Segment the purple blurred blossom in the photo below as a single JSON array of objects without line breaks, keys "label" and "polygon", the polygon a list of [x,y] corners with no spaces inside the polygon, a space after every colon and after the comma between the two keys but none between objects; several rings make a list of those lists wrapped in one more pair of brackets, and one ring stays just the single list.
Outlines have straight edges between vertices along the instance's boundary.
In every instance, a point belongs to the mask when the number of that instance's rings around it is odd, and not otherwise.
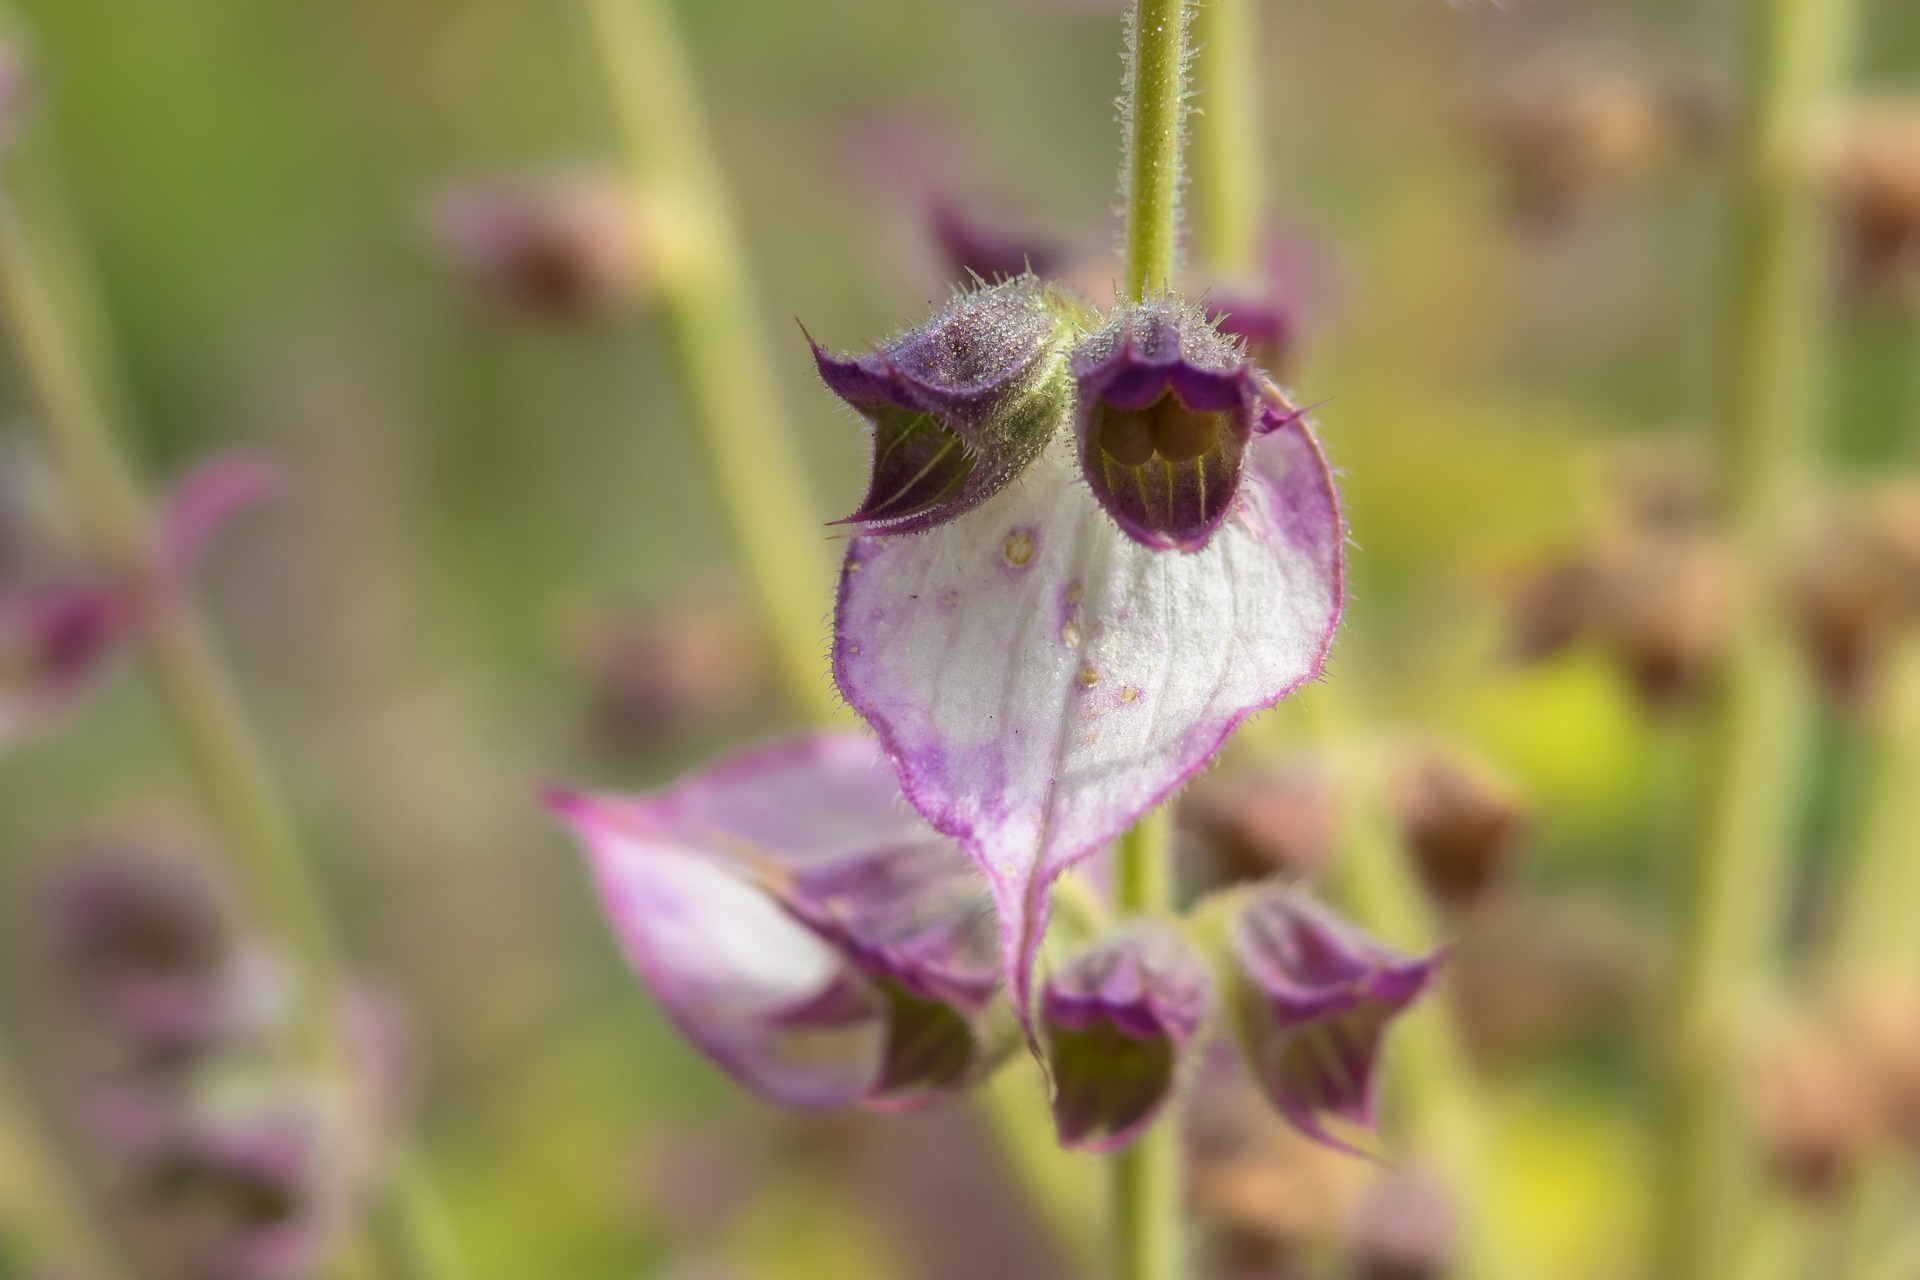
[{"label": "purple blurred blossom", "polygon": [[1133,925],[1074,955],[1047,976],[1041,996],[1041,1019],[1054,1088],[1053,1107],[1062,1146],[1107,1153],[1126,1147],[1152,1123],[1171,1094],[1188,1047],[1211,1003],[1211,983],[1202,960],[1170,925],[1148,922]]},{"label": "purple blurred blossom", "polygon": [[1379,944],[1298,890],[1274,885],[1257,893],[1240,912],[1233,929],[1232,948],[1239,981],[1233,1002],[1238,1034],[1255,1079],[1274,1106],[1303,1133],[1333,1146],[1345,1145],[1324,1127],[1328,1117],[1371,1128],[1374,1122],[1374,1097],[1380,1048],[1387,1026],[1427,989],[1441,960],[1438,955],[1415,960]]},{"label": "purple blurred blossom", "polygon": [[435,226],[445,252],[487,299],[512,316],[537,320],[576,321],[604,316],[643,294],[652,268],[641,230],[641,211],[629,186],[616,178],[594,174],[577,174],[538,180],[476,182],[454,187],[440,197],[435,212]]},{"label": "purple blurred blossom", "polygon": [[627,799],[554,792],[548,802],[585,843],[604,904],[632,965],[687,1037],[750,1090],[792,1107],[907,1106],[966,1085],[991,1056],[981,1018],[996,986],[992,912],[976,875],[961,854],[904,805],[870,738],[824,732],[743,752],[650,795]]}]

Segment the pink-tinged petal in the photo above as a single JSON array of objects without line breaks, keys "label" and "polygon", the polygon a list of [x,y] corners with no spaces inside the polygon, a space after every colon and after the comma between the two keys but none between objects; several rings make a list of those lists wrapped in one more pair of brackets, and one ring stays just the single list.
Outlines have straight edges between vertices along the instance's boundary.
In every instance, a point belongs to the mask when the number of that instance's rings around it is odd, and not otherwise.
[{"label": "pink-tinged petal", "polygon": [[1343,529],[1331,477],[1319,447],[1297,416],[1275,417],[1247,448],[1248,479],[1233,511],[1203,550],[1188,554],[1152,551],[1121,532],[1081,483],[1071,441],[1059,438],[1016,485],[941,529],[913,537],[866,536],[851,543],[843,572],[836,619],[835,676],[845,698],[878,730],[909,798],[936,828],[962,841],[989,877],[1000,922],[1002,963],[1023,1019],[1029,1007],[1031,959],[1046,920],[1048,887],[1061,871],[1125,830],[1204,765],[1243,718],[1282,699],[1321,671],[1342,606]]},{"label": "pink-tinged petal", "polygon": [[1265,889],[1244,907],[1233,928],[1232,945],[1238,980],[1233,1003],[1239,1036],[1254,1078],[1275,1107],[1301,1132],[1331,1146],[1347,1146],[1324,1127],[1329,1116],[1371,1129],[1380,1049],[1387,1026],[1428,989],[1441,957],[1409,958],[1375,941],[1299,891],[1277,886]]},{"label": "pink-tinged petal", "polygon": [[1043,277],[1052,277],[1065,256],[1057,245],[1035,237],[1014,235],[999,227],[988,225],[949,196],[937,194],[927,198],[927,225],[955,283],[964,283],[975,278],[993,282],[1031,273]]},{"label": "pink-tinged petal", "polygon": [[215,537],[241,512],[277,498],[283,487],[278,469],[262,455],[234,451],[216,456],[196,465],[176,482],[168,497],[158,533],[158,568],[162,581],[175,589],[184,588]]},{"label": "pink-tinged petal", "polygon": [[1074,955],[1046,978],[1041,1001],[1041,1019],[1054,1090],[1053,1107],[1062,1146],[1104,1153],[1125,1148],[1154,1121],[1173,1089],[1178,1069],[1211,1001],[1211,985],[1204,964],[1179,934],[1166,925],[1137,924]]},{"label": "pink-tinged petal", "polygon": [[0,596],[0,749],[46,728],[73,709],[104,673],[132,625],[131,611],[121,594],[94,582],[71,581]]},{"label": "pink-tinged petal", "polygon": [[990,1056],[979,1023],[997,983],[996,932],[985,888],[964,856],[904,804],[873,740],[861,735],[821,733],[739,754],[654,795],[630,799],[554,796],[552,803],[587,843],[602,895],[631,962],[686,1034],[746,1086],[777,1102],[796,1106],[909,1105],[969,1082]]}]

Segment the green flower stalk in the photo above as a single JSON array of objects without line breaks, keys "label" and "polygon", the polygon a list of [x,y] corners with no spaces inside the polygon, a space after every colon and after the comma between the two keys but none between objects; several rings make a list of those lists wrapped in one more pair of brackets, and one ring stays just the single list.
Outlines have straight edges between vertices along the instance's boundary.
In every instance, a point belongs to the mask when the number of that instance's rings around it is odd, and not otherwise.
[{"label": "green flower stalk", "polygon": [[795,704],[816,722],[834,719],[837,707],[820,657],[824,644],[822,601],[831,597],[832,570],[820,521],[803,494],[805,469],[769,370],[773,369],[724,183],[714,162],[693,79],[667,7],[661,0],[589,0],[588,11],[652,238],[659,241],[660,293],[671,322],[720,498],[765,621],[774,634],[783,677]]},{"label": "green flower stalk", "polygon": [[[1804,681],[1780,619],[1750,579],[1737,636],[1710,713],[1706,791],[1681,891],[1678,956],[1666,1038],[1659,1274],[1677,1280],[1718,1273],[1728,1260],[1746,1199],[1751,1164],[1727,1095],[1734,1041],[1751,985],[1765,963],[1779,920],[1808,714]],[[1806,460],[1821,376],[1823,265],[1811,179],[1814,147],[1826,108],[1842,83],[1856,15],[1846,0],[1767,0],[1750,7],[1748,117],[1737,176],[1728,385],[1718,444],[1724,509],[1752,578],[1779,560],[1783,520]]]},{"label": "green flower stalk", "polygon": [[1259,0],[1212,0],[1195,10],[1193,45],[1202,51],[1196,74],[1197,119],[1194,129],[1195,245],[1204,265],[1226,272],[1245,273],[1255,268],[1262,212],[1264,179],[1259,124]]},{"label": "green flower stalk", "polygon": [[[139,639],[146,674],[254,908],[296,957],[302,977],[292,1052],[328,1072],[344,1070],[346,1056],[336,1023],[343,987],[336,935],[319,884],[214,648],[182,591],[152,589]],[[0,179],[0,310],[43,436],[91,551],[101,568],[133,584],[155,584],[147,498],[117,442],[105,404],[82,357],[41,252],[7,181]],[[437,1229],[431,1244],[422,1228],[438,1215],[410,1157],[400,1157],[373,1212],[375,1242],[394,1276],[445,1277],[459,1273]]]}]

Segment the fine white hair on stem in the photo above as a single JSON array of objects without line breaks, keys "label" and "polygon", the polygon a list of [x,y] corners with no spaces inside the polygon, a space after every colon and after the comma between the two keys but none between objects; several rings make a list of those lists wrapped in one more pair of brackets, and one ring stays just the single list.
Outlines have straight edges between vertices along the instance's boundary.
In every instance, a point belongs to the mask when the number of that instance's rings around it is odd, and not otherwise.
[{"label": "fine white hair on stem", "polygon": [[[1123,68],[1123,90],[1116,100],[1116,113],[1122,139],[1118,204],[1120,247],[1124,257],[1129,225],[1135,215],[1135,173],[1139,143],[1136,103],[1140,95],[1140,0],[1132,0],[1126,7],[1122,56]],[[1188,137],[1188,122],[1194,92],[1191,71],[1194,49],[1190,41],[1182,40],[1178,72],[1178,89],[1175,96],[1177,141],[1174,151],[1175,172],[1172,180],[1174,207],[1174,249],[1176,270],[1185,225],[1184,196],[1188,178],[1183,158]],[[1183,30],[1191,31],[1196,0],[1178,0],[1177,8]]]}]

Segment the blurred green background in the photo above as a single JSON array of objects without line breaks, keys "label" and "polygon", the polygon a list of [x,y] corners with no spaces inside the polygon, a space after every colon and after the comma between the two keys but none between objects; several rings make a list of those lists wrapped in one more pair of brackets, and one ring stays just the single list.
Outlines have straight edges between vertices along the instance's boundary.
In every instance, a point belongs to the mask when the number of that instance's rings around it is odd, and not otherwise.
[{"label": "blurred green background", "polygon": [[[944,1275],[925,1212],[877,1191],[915,1158],[952,1159],[998,1232],[1030,1232],[978,1134],[942,1117],[798,1124],[756,1108],[675,1036],[620,963],[571,846],[536,808],[541,781],[650,786],[721,747],[788,724],[763,673],[725,716],[616,753],[597,746],[576,635],[593,611],[742,597],[669,344],[646,307],[587,325],[522,324],[480,305],[433,238],[434,199],[461,180],[619,164],[608,99],[581,13],[553,0],[17,0],[17,25],[44,77],[32,192],[86,240],[135,450],[156,478],[235,442],[271,448],[293,480],[288,500],[223,546],[210,573],[210,608],[343,912],[353,955],[406,996],[417,1026],[423,1139],[481,1278],[655,1275],[705,1259],[749,1277]],[[1543,227],[1513,216],[1481,129],[1490,86],[1542,54],[1683,85],[1712,103],[1733,87],[1726,4],[1273,0],[1263,6],[1265,163],[1273,207],[1326,268],[1293,386],[1317,411],[1353,520],[1352,601],[1331,677],[1369,717],[1456,734],[1509,772],[1541,813],[1519,876],[1533,891],[1602,896],[1627,929],[1649,927],[1677,735],[1600,659],[1577,655],[1523,668],[1501,660],[1500,584],[1514,566],[1579,533],[1608,446],[1701,434],[1716,405],[1725,221],[1711,142]],[[843,348],[919,318],[941,287],[911,206],[858,153],[879,120],[928,137],[954,192],[978,213],[1102,252],[1112,239],[1120,23],[1114,6],[1019,0],[695,0],[678,6],[740,214],[782,385],[823,513],[851,510],[864,479],[864,438],[817,383],[794,319]],[[1617,1276],[1621,1237],[1646,1210],[1625,1065],[1640,1049],[1627,1021],[1524,1062],[1498,1096],[1501,1183],[1525,1275]],[[0,836],[17,862],[158,795],[187,795],[144,690],[122,680],[80,721],[0,762]],[[1865,305],[1843,311],[1827,438],[1842,469],[1905,462],[1919,404],[1912,311]],[[1920,5],[1877,4],[1861,80],[1910,86],[1920,71]],[[674,1202],[706,1169],[720,1204]]]}]

